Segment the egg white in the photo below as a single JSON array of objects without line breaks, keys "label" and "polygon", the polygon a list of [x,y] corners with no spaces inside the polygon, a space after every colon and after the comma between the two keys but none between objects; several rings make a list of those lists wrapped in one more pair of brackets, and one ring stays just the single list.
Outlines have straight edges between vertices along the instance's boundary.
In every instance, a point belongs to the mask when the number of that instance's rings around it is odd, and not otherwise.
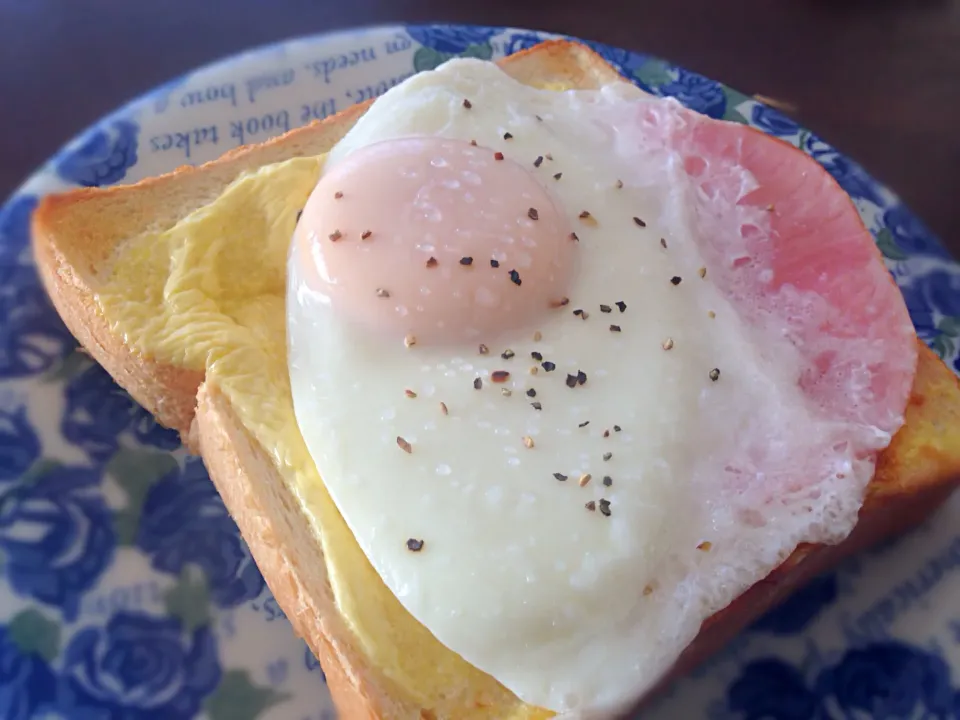
[{"label": "egg white", "polygon": [[[703,264],[694,233],[690,183],[672,155],[643,133],[643,112],[654,111],[669,119],[673,102],[650,98],[624,82],[598,91],[543,92],[518,84],[490,63],[458,60],[412,78],[380,98],[328,157],[328,169],[358,147],[390,138],[425,134],[472,140],[524,163],[557,198],[580,237],[580,267],[566,308],[546,313],[538,325],[483,340],[491,352],[480,356],[475,345],[452,348],[406,346],[367,335],[341,322],[304,286],[303,258],[292,252],[289,265],[288,326],[291,382],[298,424],[327,487],[362,548],[391,591],[440,641],[530,703],[556,710],[619,707],[652,686],[696,634],[702,621],[772,569],[801,539],[815,539],[822,508],[785,505],[769,510],[767,523],[756,523],[724,485],[723,467],[742,438],[784,437],[792,427],[797,445],[818,443],[820,432],[795,384],[796,362],[788,345],[760,348],[714,285],[698,273]],[[859,502],[857,482],[829,494],[834,530],[852,527]],[[556,371],[531,373],[533,350],[556,364]],[[765,228],[766,218],[744,207],[735,220]],[[587,384],[568,388],[565,377],[586,371]],[[511,371],[506,385],[490,382],[494,370]],[[584,505],[609,500],[610,517]],[[425,541],[420,553],[407,550],[409,537]],[[754,181],[745,170],[739,177],[745,192]],[[412,454],[398,449],[398,436],[412,444]],[[597,220],[594,226],[578,218],[585,209]],[[534,169],[535,157],[550,157]]]}]

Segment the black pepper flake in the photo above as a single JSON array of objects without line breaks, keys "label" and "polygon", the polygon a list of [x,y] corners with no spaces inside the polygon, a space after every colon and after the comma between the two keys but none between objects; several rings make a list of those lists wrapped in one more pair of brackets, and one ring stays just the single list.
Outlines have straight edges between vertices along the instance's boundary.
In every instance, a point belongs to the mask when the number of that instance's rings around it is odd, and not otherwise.
[{"label": "black pepper flake", "polygon": [[545,361],[541,363],[541,365],[545,371],[550,372],[554,371],[556,367],[555,363],[549,361]]},{"label": "black pepper flake", "polygon": [[471,266],[473,262],[473,258],[468,256],[464,256],[459,260],[459,264],[463,266]]},{"label": "black pepper flake", "polygon": [[543,120],[543,119],[539,114],[535,115],[536,120],[542,122]]},{"label": "black pepper flake", "polygon": [[521,280],[520,275],[518,271],[514,269],[514,270],[509,271],[509,276],[511,281],[518,286],[520,286],[522,281]]},{"label": "black pepper flake", "polygon": [[571,374],[567,374],[565,382],[569,388],[575,388],[577,385],[577,376]]},{"label": "black pepper flake", "polygon": [[614,425],[612,429],[616,432],[621,432],[622,428],[618,425]]},{"label": "black pepper flake", "polygon": [[620,326],[615,324],[611,324],[608,329],[612,332],[621,332],[621,328]]},{"label": "black pepper flake", "polygon": [[406,440],[401,436],[397,436],[396,440],[398,447],[408,454],[412,453],[412,445]]},{"label": "black pepper flake", "polygon": [[501,353],[501,358],[504,359],[510,359],[514,357],[515,353],[511,349],[507,349]]},{"label": "black pepper flake", "polygon": [[499,370],[491,373],[491,380],[496,383],[502,383],[509,379],[510,375],[508,371]]},{"label": "black pepper flake", "polygon": [[604,476],[602,480],[603,485],[607,487],[613,486],[612,485],[613,481],[611,477],[609,476]]},{"label": "black pepper flake", "polygon": [[562,175],[562,172],[559,172],[555,174],[554,173],[553,178],[554,180],[558,180],[561,179]]},{"label": "black pepper flake", "polygon": [[604,438],[608,438],[610,434],[610,432],[607,428],[606,430],[604,430],[602,435]]},{"label": "black pepper flake", "polygon": [[660,243],[663,249],[666,249],[667,247],[667,242],[665,238],[661,238],[660,241]]},{"label": "black pepper flake", "polygon": [[553,477],[557,480],[562,482],[567,480],[568,476],[559,472],[555,472],[554,474],[553,472]]},{"label": "black pepper flake", "polygon": [[390,298],[390,292],[383,288],[377,288],[376,293],[377,297],[386,298]]},{"label": "black pepper flake", "polygon": [[491,259],[490,262],[490,266],[493,268],[498,268],[499,266],[499,261],[495,259]]},{"label": "black pepper flake", "polygon": [[581,316],[585,313],[584,312],[581,308],[578,308],[573,310],[573,314],[576,316]]},{"label": "black pepper flake", "polygon": [[334,195],[335,200],[336,199],[340,199],[343,197],[343,193],[340,191],[336,191]]},{"label": "black pepper flake", "polygon": [[298,210],[296,216],[296,221],[298,224],[300,220],[303,213],[303,212],[302,208],[301,210]]},{"label": "black pepper flake", "polygon": [[428,268],[432,268],[437,266],[438,262],[436,258],[434,257],[430,257],[426,262],[426,267]]},{"label": "black pepper flake", "polygon": [[578,370],[577,377],[577,383],[580,385],[584,385],[587,381],[587,374],[581,370]]},{"label": "black pepper flake", "polygon": [[584,505],[587,510],[592,512],[596,510],[596,502],[594,501],[589,501]]},{"label": "black pepper flake", "polygon": [[477,146],[477,142],[474,138],[470,141],[470,145],[475,147]]},{"label": "black pepper flake", "polygon": [[611,513],[610,506],[610,501],[601,498],[598,502],[599,509],[602,514],[607,517],[610,517]]},{"label": "black pepper flake", "polygon": [[642,228],[646,228],[646,224],[645,221],[638,217],[634,216],[633,219],[634,223],[638,226]]},{"label": "black pepper flake", "polygon": [[622,181],[623,180],[618,179],[615,184],[616,189],[622,189],[624,185]]},{"label": "black pepper flake", "polygon": [[406,546],[409,551],[414,552],[419,552],[423,549],[424,545],[424,541],[420,539],[411,538],[406,541]]},{"label": "black pepper flake", "polygon": [[482,379],[478,377],[474,379],[473,384],[474,389],[479,390],[482,388]]},{"label": "black pepper flake", "polygon": [[542,404],[538,401],[536,401],[531,403],[531,405],[534,409],[538,411],[542,410]]},{"label": "black pepper flake", "polygon": [[579,214],[579,218],[582,219],[588,219],[592,217],[590,212],[585,210]]},{"label": "black pepper flake", "polygon": [[531,354],[532,359],[536,360],[538,362],[543,360],[543,357],[541,353],[537,351],[532,351]]},{"label": "black pepper flake", "polygon": [[330,240],[335,242],[341,239],[342,237],[342,233],[338,230],[336,230],[328,236]]},{"label": "black pepper flake", "polygon": [[719,379],[720,375],[720,371],[717,367],[710,370],[709,375],[710,379],[715,382]]},{"label": "black pepper flake", "polygon": [[372,234],[372,231],[368,230],[366,230],[362,232],[361,236],[361,240],[366,240],[370,238]]},{"label": "black pepper flake", "polygon": [[579,238],[576,232],[571,232],[570,235],[570,239],[574,241],[579,241]]},{"label": "black pepper flake", "polygon": [[590,423],[589,419],[588,421],[585,421],[578,424],[578,427],[581,428],[585,427],[590,424]]},{"label": "black pepper flake", "polygon": [[502,152],[498,151],[494,153],[494,159],[498,161],[502,161],[504,158],[504,156]]},{"label": "black pepper flake", "polygon": [[470,100],[465,98],[462,103],[463,107],[467,109],[471,109],[473,106]]},{"label": "black pepper flake", "polygon": [[513,138],[513,136],[510,132],[506,132],[502,135],[504,140],[509,140]]},{"label": "black pepper flake", "polygon": [[612,452],[607,451],[609,452],[605,452],[602,456],[603,461],[609,461],[612,457]]},{"label": "black pepper flake", "polygon": [[538,156],[533,163],[534,167],[539,168],[541,165],[543,161],[543,156]]},{"label": "black pepper flake", "polygon": [[530,388],[526,391],[526,395],[529,397],[536,397],[536,391],[534,388]]},{"label": "black pepper flake", "polygon": [[484,344],[479,344],[478,349],[479,354],[484,355],[485,355],[489,353],[489,347]]},{"label": "black pepper flake", "polygon": [[617,301],[615,304],[621,313],[625,312],[625,311],[627,307],[626,303],[623,301]]},{"label": "black pepper flake", "polygon": [[682,282],[682,278],[679,276],[673,276],[670,281],[672,285],[677,286]]},{"label": "black pepper flake", "polygon": [[600,304],[599,309],[600,307],[600,311],[604,313],[608,313],[612,312],[612,308],[608,305],[602,304]]},{"label": "black pepper flake", "polygon": [[535,221],[539,219],[539,215],[536,208],[530,207],[527,214],[530,219]]}]

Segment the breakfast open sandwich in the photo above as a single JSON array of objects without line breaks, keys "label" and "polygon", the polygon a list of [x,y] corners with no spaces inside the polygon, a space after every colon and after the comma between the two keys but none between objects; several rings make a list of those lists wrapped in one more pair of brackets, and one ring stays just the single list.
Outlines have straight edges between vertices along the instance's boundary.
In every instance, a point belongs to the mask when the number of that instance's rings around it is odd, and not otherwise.
[{"label": "breakfast open sandwich", "polygon": [[459,58],[409,78],[376,100],[209,163],[125,186],[48,196],[33,215],[33,246],[45,285],[70,330],[120,384],[200,454],[280,606],[320,660],[339,711],[344,718],[528,718],[606,716],[622,712],[720,646],[802,583],[849,553],[915,526],[949,495],[960,465],[960,393],[955,376],[916,338],[905,304],[850,199],[814,160],[781,141],[643,93],[582,44],[555,40],[495,62]]}]

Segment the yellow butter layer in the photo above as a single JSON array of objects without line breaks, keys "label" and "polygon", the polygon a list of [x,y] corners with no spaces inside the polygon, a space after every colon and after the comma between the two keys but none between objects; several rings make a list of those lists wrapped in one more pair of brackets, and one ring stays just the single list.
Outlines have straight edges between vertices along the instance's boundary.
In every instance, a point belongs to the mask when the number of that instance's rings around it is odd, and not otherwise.
[{"label": "yellow butter layer", "polygon": [[327,492],[301,436],[294,415],[286,358],[285,273],[288,246],[299,213],[318,179],[323,158],[295,158],[239,177],[215,202],[192,213],[166,232],[140,236],[122,245],[98,299],[104,316],[131,347],[161,362],[200,371],[226,394],[242,423],[271,456],[287,485],[300,500],[320,539],[336,602],[370,661],[409,694],[411,701],[429,709],[457,699],[457,716],[465,719],[502,718],[521,720],[552,717],[553,713],[526,705],[500,685],[441,644],[402,607],[367,560]]}]

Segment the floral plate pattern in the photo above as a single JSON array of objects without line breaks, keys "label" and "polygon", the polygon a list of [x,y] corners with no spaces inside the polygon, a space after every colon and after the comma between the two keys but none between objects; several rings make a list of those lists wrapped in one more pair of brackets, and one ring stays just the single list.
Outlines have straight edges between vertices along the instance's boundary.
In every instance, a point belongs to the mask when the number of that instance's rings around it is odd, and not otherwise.
[{"label": "floral plate pattern", "polygon": [[[29,216],[41,195],[74,187],[130,182],[183,165],[205,162],[240,144],[257,142],[383,93],[415,72],[434,67],[454,55],[496,59],[553,36],[534,31],[487,27],[427,25],[381,27],[291,41],[246,53],[178,78],[106,118],[65,147],[19,189],[0,211],[0,719],[63,718],[86,720],[280,720],[332,720],[335,716],[318,662],[294,634],[266,586],[199,460],[185,455],[175,434],[160,427],[78,349],[40,287],[28,246]],[[645,711],[646,718],[777,719],[960,718],[960,504],[956,498],[920,530],[884,548],[871,551],[811,583]],[[669,95],[708,115],[751,125],[796,145],[821,163],[853,198],[906,298],[918,334],[954,369],[960,370],[960,269],[929,231],[894,195],[826,142],[784,115],[712,80],[648,56],[588,43],[629,78],[654,94]]]}]

